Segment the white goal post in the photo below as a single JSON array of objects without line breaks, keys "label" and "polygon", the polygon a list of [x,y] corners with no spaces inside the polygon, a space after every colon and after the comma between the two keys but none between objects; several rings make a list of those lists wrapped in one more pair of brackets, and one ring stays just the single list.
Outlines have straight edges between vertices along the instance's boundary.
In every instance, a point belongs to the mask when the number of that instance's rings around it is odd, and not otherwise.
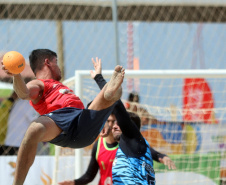
[{"label": "white goal post", "polygon": [[[126,84],[126,80],[130,78],[135,79],[152,79],[151,84],[154,79],[160,79],[164,80],[173,79],[196,78],[200,78],[215,79],[215,80],[219,79],[223,80],[223,84],[225,82],[226,76],[226,69],[209,69],[207,70],[126,70],[125,73],[125,79],[123,83],[125,82]],[[77,96],[79,96],[82,101],[84,101],[84,91],[86,91],[86,85],[84,84],[84,80],[88,80],[93,81],[90,76],[90,71],[88,70],[79,70],[75,71],[75,76],[71,78],[64,81],[64,84],[69,85],[70,88],[74,87],[74,91]],[[77,178],[81,176],[84,171],[83,160],[83,149],[76,149],[75,152],[75,162],[74,166],[75,174],[75,178]],[[108,81],[111,76],[113,72],[113,70],[103,70],[102,73],[105,79]],[[57,168],[59,152],[55,152],[56,156],[56,163],[55,168]],[[57,182],[57,175],[55,174],[54,177],[53,182]],[[57,173],[58,169],[54,169],[55,172],[53,173]],[[91,90],[92,88],[95,83],[91,85]],[[96,95],[97,92],[93,93]]]},{"label": "white goal post", "polygon": [[[151,78],[149,79],[158,78],[226,78],[226,69],[211,69],[209,70],[126,70],[125,77],[126,78]],[[82,91],[83,87],[82,79],[89,78],[90,78],[90,71],[88,70],[78,70],[76,71],[75,72],[75,94],[81,98],[83,101],[82,97],[83,93]],[[77,149],[75,153],[76,162],[75,169],[75,177],[77,178],[81,176],[82,174],[82,149]],[[104,70],[103,69],[102,74],[105,78],[110,78],[113,72],[113,70]]]}]

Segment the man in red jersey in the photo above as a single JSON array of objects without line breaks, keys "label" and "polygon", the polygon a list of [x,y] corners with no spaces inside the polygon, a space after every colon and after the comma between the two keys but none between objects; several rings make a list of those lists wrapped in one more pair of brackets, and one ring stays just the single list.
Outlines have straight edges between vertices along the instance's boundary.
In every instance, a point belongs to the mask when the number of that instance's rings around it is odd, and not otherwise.
[{"label": "man in red jersey", "polygon": [[78,97],[74,95],[70,89],[58,81],[61,79],[61,72],[57,63],[57,54],[51,50],[45,49],[38,49],[32,51],[29,57],[31,68],[37,78],[26,84],[25,83],[20,74],[11,74],[2,64],[2,69],[8,74],[13,76],[14,89],[20,98],[26,100],[30,100],[30,103],[41,116],[32,122],[27,131],[21,144],[18,155],[13,185],[22,185],[31,166],[34,161],[38,143],[47,141],[60,146],[75,148],[80,148],[90,145],[96,138],[102,129],[105,122],[114,108],[114,103],[120,98],[122,93],[121,86],[124,76],[124,69],[120,66],[116,66],[111,79],[109,82],[91,103],[87,109],[84,109],[83,104]]}]

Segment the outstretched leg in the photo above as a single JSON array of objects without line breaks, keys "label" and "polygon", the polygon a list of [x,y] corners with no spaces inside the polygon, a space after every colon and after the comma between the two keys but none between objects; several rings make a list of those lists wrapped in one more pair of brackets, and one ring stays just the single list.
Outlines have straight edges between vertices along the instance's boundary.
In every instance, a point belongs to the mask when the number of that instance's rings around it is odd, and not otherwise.
[{"label": "outstretched leg", "polygon": [[13,185],[23,185],[24,182],[28,172],[30,168],[34,161],[37,149],[37,146],[39,142],[44,141],[48,141],[54,138],[62,132],[62,131],[52,120],[47,117],[41,116],[43,117],[40,117],[30,125],[24,137],[18,152],[14,181]]},{"label": "outstretched leg", "polygon": [[122,94],[122,90],[121,85],[123,81],[125,72],[122,66],[116,65],[118,66],[116,66],[110,81],[109,81],[89,106],[89,109],[96,110],[100,110],[105,109],[109,107],[114,104],[117,100],[119,100]]}]

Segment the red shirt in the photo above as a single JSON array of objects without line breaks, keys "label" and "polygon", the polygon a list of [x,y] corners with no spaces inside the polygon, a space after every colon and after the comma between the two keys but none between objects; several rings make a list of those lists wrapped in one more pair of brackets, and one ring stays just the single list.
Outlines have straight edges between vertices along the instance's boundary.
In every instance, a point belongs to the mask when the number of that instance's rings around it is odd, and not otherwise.
[{"label": "red shirt", "polygon": [[118,147],[118,145],[112,148],[108,148],[106,143],[105,138],[100,137],[98,141],[98,143],[96,155],[96,159],[98,163],[100,170],[100,178],[99,185],[111,185],[113,184],[112,179],[112,164],[114,160]]},{"label": "red shirt", "polygon": [[66,86],[61,83],[61,82],[50,79],[47,80],[39,79],[40,80],[44,83],[44,90],[43,95],[39,102],[37,104],[33,104],[33,103],[31,100],[30,103],[34,108],[40,115],[46,114],[52,112],[52,111],[67,107],[73,107],[81,109],[84,109],[84,106],[81,100],[74,94],[73,95],[73,91]]}]

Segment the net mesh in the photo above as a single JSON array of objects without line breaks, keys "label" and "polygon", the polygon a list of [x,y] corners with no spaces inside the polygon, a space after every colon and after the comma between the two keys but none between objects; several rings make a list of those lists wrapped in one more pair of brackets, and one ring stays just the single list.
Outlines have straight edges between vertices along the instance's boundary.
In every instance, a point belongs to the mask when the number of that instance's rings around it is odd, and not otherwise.
[{"label": "net mesh", "polygon": [[[64,80],[74,76],[74,70],[87,70],[92,69],[91,57],[99,56],[102,60],[103,69],[113,69],[117,63],[130,70],[149,69],[224,69],[226,57],[225,43],[226,39],[225,33],[226,27],[225,1],[188,1],[181,2],[175,1],[162,1],[158,3],[151,0],[140,1],[136,0],[118,1],[118,11],[117,34],[116,34],[113,20],[112,1],[89,1],[73,0],[63,3],[59,1],[9,1],[1,0],[0,5],[0,60],[7,51],[14,50],[20,52],[25,58],[28,65],[22,74],[27,82],[35,77],[29,67],[28,60],[29,54],[33,49],[42,48],[47,48],[57,52]],[[206,79],[208,86],[202,85],[203,89],[211,88],[211,94],[198,91],[190,92],[185,101],[186,88],[184,89],[185,80],[179,79],[132,79],[125,79],[123,90],[123,102],[128,105],[127,99],[130,92],[136,91],[140,97],[139,104],[130,102],[130,109],[135,110],[142,118],[142,133],[155,149],[172,156],[178,167],[183,172],[190,171],[200,173],[217,183],[226,177],[225,168],[225,125],[221,126],[225,121],[225,79]],[[7,126],[8,112],[12,109],[11,102],[7,102],[8,110],[2,108],[3,103],[12,93],[12,78],[4,73],[0,67],[0,97],[2,114],[0,120],[0,130],[1,146],[6,145],[5,140],[7,133],[12,131]],[[94,82],[88,80],[83,82],[85,86],[83,100],[85,105],[93,99],[99,91]],[[53,147],[47,143],[41,143],[36,154],[52,155],[54,151]],[[212,94],[213,98],[205,99],[204,107],[198,107],[199,100]],[[65,156],[74,156],[74,150],[65,149],[61,153]],[[92,146],[84,148],[84,155],[89,157]],[[1,148],[5,156],[13,145],[8,142],[9,148]],[[185,184],[195,184],[195,181],[184,180]],[[159,166],[160,172],[166,172],[166,168]],[[217,156],[204,156],[210,152]],[[116,63],[116,52],[118,52],[119,59]],[[204,182],[204,178],[200,178],[199,184]],[[24,112],[25,108],[21,107],[17,109]],[[206,166],[207,172],[199,166]],[[176,178],[187,176],[185,173]],[[210,168],[216,166],[213,173]],[[173,184],[182,184],[180,180]],[[118,47],[114,46],[117,38]],[[69,87],[74,88],[73,82]],[[219,150],[215,150],[216,144]]]},{"label": "net mesh", "polygon": [[[226,110],[222,103],[221,98],[225,95],[225,91],[216,90],[225,82],[225,78],[205,78],[205,83],[200,83],[198,78],[198,84],[197,79],[193,79],[193,83],[186,84],[186,80],[181,78],[175,79],[131,79],[138,80],[140,91],[132,94],[139,96],[139,102],[128,101],[131,92],[126,87],[129,82],[127,77],[123,83],[123,94],[122,99],[127,110],[137,113],[141,119],[141,133],[149,143],[151,147],[160,152],[169,155],[175,163],[177,167],[177,171],[170,171],[167,167],[160,163],[155,162],[156,178],[159,184],[168,184],[170,179],[170,184],[199,184],[205,183],[210,184],[214,183],[218,184],[222,181],[225,168],[224,164],[225,158],[225,136],[226,132],[225,125],[225,116]],[[83,90],[82,100],[86,104],[93,100],[100,90],[92,79],[84,79],[82,82]],[[201,99],[197,98],[198,93],[190,93],[188,97],[185,92],[187,87],[196,91],[198,89],[202,91]],[[83,155],[88,157],[91,153],[92,145],[83,149]],[[204,97],[210,93],[213,99]],[[206,85],[211,88],[211,92],[204,87]],[[184,100],[189,97],[186,107]],[[214,107],[209,106],[214,102]],[[74,87],[70,80],[71,87]],[[193,106],[198,104],[200,106]]]}]

